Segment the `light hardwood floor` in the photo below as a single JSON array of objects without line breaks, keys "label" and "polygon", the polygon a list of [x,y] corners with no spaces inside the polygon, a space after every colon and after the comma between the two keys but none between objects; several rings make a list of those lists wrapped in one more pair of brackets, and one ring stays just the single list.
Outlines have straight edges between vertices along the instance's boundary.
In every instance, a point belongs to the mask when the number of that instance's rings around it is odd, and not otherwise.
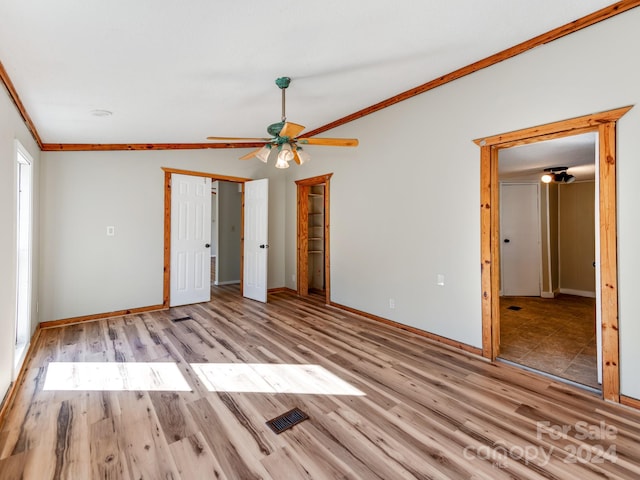
[{"label": "light hardwood floor", "polygon": [[[0,431],[0,479],[322,479],[335,478],[358,479],[567,479],[640,478],[640,411],[605,402],[590,393],[502,364],[495,364],[404,331],[323,305],[316,297],[301,299],[286,291],[271,295],[266,305],[240,298],[237,286],[215,288],[211,303],[43,330],[14,405]],[[63,390],[63,384],[85,388],[96,383],[84,366],[70,365],[74,373],[50,378],[48,372],[69,367],[55,362],[117,362],[117,373],[97,364],[113,388],[136,388],[136,382],[145,380],[145,390]],[[311,418],[276,436],[264,423],[296,406]],[[169,371],[176,366],[191,391],[182,391]],[[276,365],[296,365],[297,374],[286,368],[280,377]],[[341,380],[336,386],[326,384],[333,375]],[[147,364],[168,364],[149,371]],[[191,320],[171,321],[189,316]]]}]

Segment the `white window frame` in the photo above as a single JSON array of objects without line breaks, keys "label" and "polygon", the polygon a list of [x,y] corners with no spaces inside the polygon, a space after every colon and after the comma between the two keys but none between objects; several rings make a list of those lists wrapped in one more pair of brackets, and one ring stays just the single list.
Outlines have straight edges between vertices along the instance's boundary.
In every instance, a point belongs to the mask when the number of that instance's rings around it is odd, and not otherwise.
[{"label": "white window frame", "polygon": [[[14,353],[14,379],[22,367],[30,342],[32,323],[33,267],[33,192],[33,157],[17,138],[15,144],[16,172],[15,176],[16,196],[16,269],[15,273],[16,283]],[[26,170],[29,174],[27,199],[28,203],[27,219],[21,218],[25,200],[21,194],[21,176]],[[26,241],[27,254],[21,253],[21,245]],[[25,227],[22,222],[28,222]],[[28,170],[23,169],[28,165]]]}]

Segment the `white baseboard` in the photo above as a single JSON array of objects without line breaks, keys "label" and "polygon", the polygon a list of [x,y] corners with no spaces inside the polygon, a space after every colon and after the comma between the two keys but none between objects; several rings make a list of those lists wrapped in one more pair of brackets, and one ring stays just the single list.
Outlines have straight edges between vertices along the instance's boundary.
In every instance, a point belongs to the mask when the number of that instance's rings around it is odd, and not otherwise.
[{"label": "white baseboard", "polygon": [[543,298],[554,298],[556,297],[555,292],[547,292],[543,291],[540,296]]},{"label": "white baseboard", "polygon": [[220,286],[221,285],[240,284],[240,280],[232,280],[230,281],[224,281],[220,282],[216,281],[215,284],[216,285]]},{"label": "white baseboard", "polygon": [[570,289],[560,288],[559,291],[560,293],[578,296],[591,298],[595,298],[596,297],[596,293],[595,292]]}]

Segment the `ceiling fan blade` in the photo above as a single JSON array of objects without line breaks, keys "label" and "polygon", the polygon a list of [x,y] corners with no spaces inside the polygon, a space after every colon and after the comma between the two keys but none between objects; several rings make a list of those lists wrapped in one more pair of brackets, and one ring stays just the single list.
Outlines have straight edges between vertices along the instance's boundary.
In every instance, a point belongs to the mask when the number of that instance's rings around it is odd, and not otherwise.
[{"label": "ceiling fan blade", "polygon": [[227,141],[271,141],[272,139],[273,138],[243,137],[215,137],[211,136],[206,138],[208,139],[206,140]]},{"label": "ceiling fan blade", "polygon": [[355,147],[359,143],[357,139],[341,138],[298,138],[297,143],[304,145],[317,145],[334,146]]},{"label": "ceiling fan blade", "polygon": [[295,160],[296,164],[301,165],[302,162],[301,161],[298,153],[297,150],[293,150],[294,162]]},{"label": "ceiling fan blade", "polygon": [[239,158],[241,160],[247,160],[252,158],[263,148],[261,147]]},{"label": "ceiling fan blade", "polygon": [[283,127],[279,134],[280,137],[285,137],[293,138],[300,134],[306,127],[295,123],[286,122]]}]

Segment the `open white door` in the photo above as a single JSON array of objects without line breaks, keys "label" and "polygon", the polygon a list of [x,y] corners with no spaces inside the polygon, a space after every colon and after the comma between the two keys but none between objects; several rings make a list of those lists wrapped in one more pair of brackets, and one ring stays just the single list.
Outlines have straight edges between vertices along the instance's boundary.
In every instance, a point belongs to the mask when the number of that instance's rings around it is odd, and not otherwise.
[{"label": "open white door", "polygon": [[211,233],[211,178],[177,174],[172,174],[171,181],[171,241],[170,284],[170,306],[175,306],[210,301],[210,289],[211,267],[210,251]]},{"label": "open white door", "polygon": [[268,217],[268,179],[245,182],[244,201],[244,257],[243,280],[243,296],[262,302],[267,302]]}]

